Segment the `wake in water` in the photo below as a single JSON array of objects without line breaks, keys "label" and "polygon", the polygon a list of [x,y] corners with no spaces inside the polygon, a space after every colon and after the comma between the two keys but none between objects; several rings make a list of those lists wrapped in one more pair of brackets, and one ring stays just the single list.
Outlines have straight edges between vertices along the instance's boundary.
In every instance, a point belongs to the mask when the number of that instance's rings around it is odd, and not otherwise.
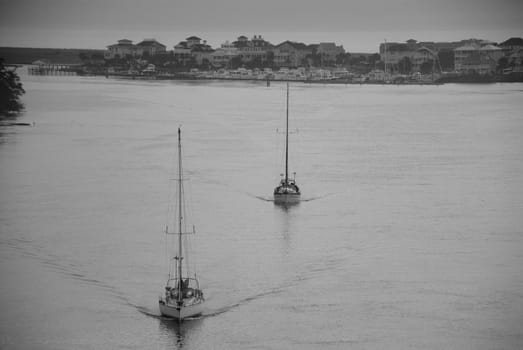
[{"label": "wake in water", "polygon": [[[306,198],[301,198],[299,202],[296,203],[303,202],[307,202],[316,200],[326,198],[335,194],[336,193],[330,193],[326,194],[318,196]],[[274,201],[273,197],[268,197],[255,195],[248,193],[246,193],[248,196],[259,199],[265,201],[270,202],[274,202]]]},{"label": "wake in water", "polygon": [[[268,291],[253,296],[247,297],[235,303],[216,309],[206,309],[202,315],[188,318],[184,319],[188,321],[201,319],[209,317],[214,317],[246,304],[250,302],[264,297],[270,295],[276,294],[281,292],[281,289],[276,289]],[[152,310],[146,307],[135,305],[131,303],[127,303],[135,308],[144,315],[158,319],[171,320],[172,318],[164,316],[160,314],[159,310]]]}]

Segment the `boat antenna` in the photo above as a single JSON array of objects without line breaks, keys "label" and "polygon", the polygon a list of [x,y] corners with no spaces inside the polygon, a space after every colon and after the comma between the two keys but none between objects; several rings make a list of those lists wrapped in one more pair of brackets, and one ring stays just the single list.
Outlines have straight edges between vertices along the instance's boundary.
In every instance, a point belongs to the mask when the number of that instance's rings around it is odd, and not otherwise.
[{"label": "boat antenna", "polygon": [[289,82],[287,82],[286,106],[286,143],[285,164],[285,182],[287,185],[288,181],[288,148],[289,142],[288,137],[289,137],[288,133],[289,121]]}]

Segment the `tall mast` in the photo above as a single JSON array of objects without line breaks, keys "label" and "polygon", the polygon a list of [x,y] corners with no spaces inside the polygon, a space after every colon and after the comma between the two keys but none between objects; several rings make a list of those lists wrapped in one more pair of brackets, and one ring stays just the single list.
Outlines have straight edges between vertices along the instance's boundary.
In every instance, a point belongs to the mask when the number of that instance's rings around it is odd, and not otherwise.
[{"label": "tall mast", "polygon": [[182,170],[181,147],[181,131],[178,127],[178,157],[179,161],[178,168],[178,175],[179,179],[178,184],[178,199],[179,205],[178,203],[179,211],[179,230],[178,234],[179,234],[178,244],[179,248],[178,253],[178,275],[179,279],[178,284],[179,288],[178,299],[180,301],[182,296],[181,295],[182,270],[182,259],[183,261],[182,252],[182,192]]},{"label": "tall mast", "polygon": [[288,143],[289,145],[288,136],[289,116],[289,84],[287,81],[287,92],[286,105],[287,103],[286,110],[286,140],[285,167],[285,182],[287,185],[288,181]]}]

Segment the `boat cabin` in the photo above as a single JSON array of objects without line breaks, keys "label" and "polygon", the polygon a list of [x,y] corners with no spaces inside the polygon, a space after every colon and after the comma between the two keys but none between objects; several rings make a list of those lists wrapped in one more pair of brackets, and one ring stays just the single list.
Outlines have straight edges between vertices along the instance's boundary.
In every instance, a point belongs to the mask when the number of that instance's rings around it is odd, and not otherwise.
[{"label": "boat cabin", "polygon": [[282,179],[279,186],[275,187],[274,194],[294,194],[299,195],[300,193],[299,187],[296,185],[294,180],[290,179],[286,180]]},{"label": "boat cabin", "polygon": [[182,299],[185,299],[195,297],[201,297],[202,293],[199,286],[198,280],[194,278],[176,279],[169,279],[169,280],[165,288],[166,292],[166,299],[177,299],[180,292],[182,293]]}]

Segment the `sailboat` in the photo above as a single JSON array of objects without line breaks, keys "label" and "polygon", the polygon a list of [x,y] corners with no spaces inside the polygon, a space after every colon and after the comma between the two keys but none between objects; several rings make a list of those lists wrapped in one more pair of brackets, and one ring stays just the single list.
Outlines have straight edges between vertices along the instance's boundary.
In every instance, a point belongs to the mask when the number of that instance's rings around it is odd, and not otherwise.
[{"label": "sailboat", "polygon": [[274,190],[274,202],[282,204],[296,203],[300,201],[300,197],[301,195],[300,190],[295,180],[295,173],[293,173],[292,179],[289,175],[288,159],[289,151],[289,83],[287,83],[286,116],[285,149],[285,173],[283,174],[279,184]]},{"label": "sailboat", "polygon": [[178,127],[178,201],[177,206],[178,212],[176,216],[177,222],[177,232],[169,232],[168,225],[166,228],[166,234],[173,235],[177,238],[177,254],[173,257],[169,257],[169,273],[164,293],[159,300],[159,308],[162,315],[182,321],[183,319],[200,315],[204,309],[204,296],[195,273],[193,277],[189,276],[187,263],[184,264],[188,253],[183,250],[183,244],[182,235],[196,233],[193,225],[192,232],[188,232],[185,228],[184,215],[184,199],[182,163],[181,152],[181,131]]}]

